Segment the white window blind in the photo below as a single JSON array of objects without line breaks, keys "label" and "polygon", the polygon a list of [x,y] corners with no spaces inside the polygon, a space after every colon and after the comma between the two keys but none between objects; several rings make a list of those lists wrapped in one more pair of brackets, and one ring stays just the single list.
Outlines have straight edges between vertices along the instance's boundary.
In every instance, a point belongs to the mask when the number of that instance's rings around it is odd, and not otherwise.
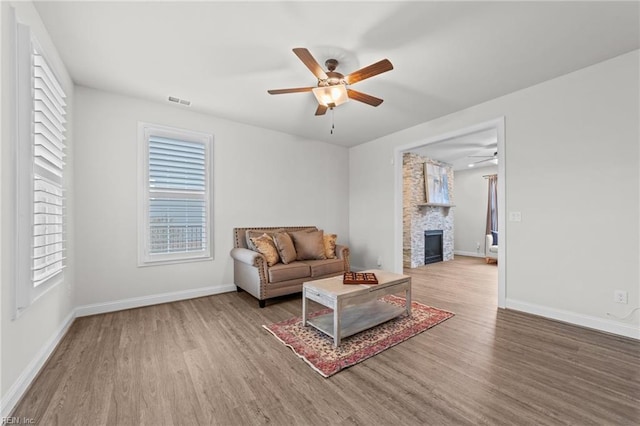
[{"label": "white window blind", "polygon": [[145,238],[141,263],[184,260],[210,257],[210,184],[209,159],[212,135],[204,135],[195,133],[145,125],[144,130],[145,157],[144,194],[143,225],[145,229]]},{"label": "white window blind", "polygon": [[45,283],[64,269],[65,236],[64,214],[65,202],[63,183],[65,148],[65,118],[66,112],[65,93],[42,55],[34,47],[33,54],[33,172],[32,180],[33,186],[32,280],[35,287]]},{"label": "white window blind", "polygon": [[149,186],[150,190],[149,219],[151,240],[150,254],[202,251],[207,247],[206,231],[207,227],[205,197],[206,183],[205,156],[205,146],[202,144],[152,136],[149,140]]}]

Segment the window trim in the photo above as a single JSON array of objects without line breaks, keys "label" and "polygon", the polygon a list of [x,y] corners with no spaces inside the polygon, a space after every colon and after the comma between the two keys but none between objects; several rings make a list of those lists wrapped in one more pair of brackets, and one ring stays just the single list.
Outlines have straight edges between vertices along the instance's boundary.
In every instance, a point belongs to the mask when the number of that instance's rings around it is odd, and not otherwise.
[{"label": "window trim", "polygon": [[[211,134],[142,122],[138,122],[138,267],[189,262],[213,260],[213,184],[213,135]],[[149,136],[163,137],[204,144],[205,150],[205,193],[204,197],[206,209],[206,236],[207,240],[206,249],[202,252],[193,252],[162,254],[150,254],[149,246],[150,240],[149,207]]]}]

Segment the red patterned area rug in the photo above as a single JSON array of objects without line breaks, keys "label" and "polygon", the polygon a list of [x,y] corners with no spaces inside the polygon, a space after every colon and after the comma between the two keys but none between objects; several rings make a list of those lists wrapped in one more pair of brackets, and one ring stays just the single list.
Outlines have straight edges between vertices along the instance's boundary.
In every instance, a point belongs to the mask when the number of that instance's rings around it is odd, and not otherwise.
[{"label": "red patterned area rug", "polygon": [[[332,338],[311,326],[303,327],[300,316],[285,321],[263,326],[324,377],[328,377],[340,371],[375,355],[412,337],[452,317],[453,313],[421,304],[416,302],[412,302],[412,316],[402,315],[373,328],[343,339],[339,348],[334,348]],[[386,296],[380,300],[399,306],[405,306],[405,298],[395,296]],[[309,315],[311,317],[332,312],[327,308]]]}]

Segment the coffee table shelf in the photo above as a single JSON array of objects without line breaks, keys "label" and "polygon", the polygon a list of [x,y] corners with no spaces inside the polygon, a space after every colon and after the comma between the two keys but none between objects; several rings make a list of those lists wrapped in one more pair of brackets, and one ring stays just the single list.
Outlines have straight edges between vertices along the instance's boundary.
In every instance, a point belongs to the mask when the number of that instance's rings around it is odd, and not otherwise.
[{"label": "coffee table shelf", "polygon": [[[341,330],[340,334],[342,338],[350,336],[388,321],[405,313],[405,307],[399,307],[377,300],[363,304],[350,306],[343,309],[340,321]],[[307,320],[307,323],[333,338],[335,337],[333,332],[334,326],[334,314],[332,312],[327,314],[318,316]]]}]

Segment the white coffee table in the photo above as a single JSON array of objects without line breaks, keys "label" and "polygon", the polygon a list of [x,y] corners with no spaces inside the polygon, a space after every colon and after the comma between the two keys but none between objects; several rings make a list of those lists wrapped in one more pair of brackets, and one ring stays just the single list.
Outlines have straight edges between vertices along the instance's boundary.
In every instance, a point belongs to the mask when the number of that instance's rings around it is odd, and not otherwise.
[{"label": "white coffee table", "polygon": [[[302,312],[303,326],[310,325],[334,338],[334,346],[338,347],[343,338],[373,327],[405,313],[411,316],[411,277],[380,270],[368,270],[363,272],[374,272],[379,283],[375,285],[343,285],[341,276],[303,283]],[[330,313],[308,319],[308,299],[334,310]],[[405,307],[399,307],[377,300],[383,296],[398,293],[404,291],[406,302]]]}]

